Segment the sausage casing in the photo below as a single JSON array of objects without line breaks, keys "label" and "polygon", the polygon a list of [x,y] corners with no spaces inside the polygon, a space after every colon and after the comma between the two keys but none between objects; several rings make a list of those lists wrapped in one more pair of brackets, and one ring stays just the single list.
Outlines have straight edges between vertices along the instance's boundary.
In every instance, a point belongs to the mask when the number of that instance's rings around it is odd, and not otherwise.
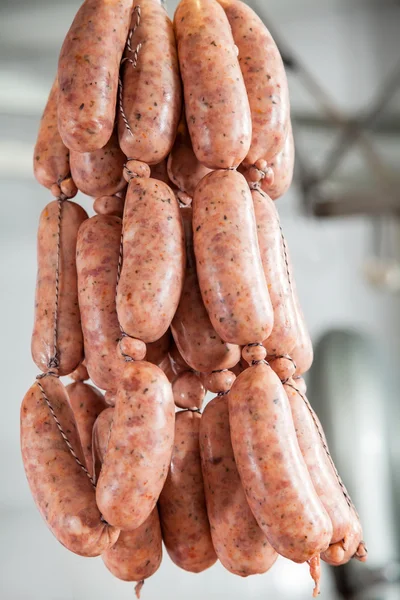
[{"label": "sausage casing", "polygon": [[93,426],[92,433],[92,460],[94,471],[95,480],[97,481],[100,473],[102,464],[107,450],[114,413],[114,407],[110,406],[101,412],[98,416]]},{"label": "sausage casing", "polygon": [[140,526],[149,516],[155,506],[167,475],[173,446],[174,428],[174,404],[171,386],[161,369],[150,363],[140,361],[126,363],[121,375],[117,392],[112,429],[107,451],[96,489],[97,503],[108,523],[118,524],[121,529],[132,530]]},{"label": "sausage casing", "polygon": [[[45,372],[51,369],[61,375],[69,375],[83,361],[83,340],[78,302],[76,263],[75,259],[78,230],[82,222],[87,218],[87,214],[78,204],[67,201],[53,201],[43,209],[40,218],[37,241],[38,265],[35,304],[35,319],[31,345],[32,357],[38,368]],[[57,279],[57,261],[59,255],[59,276]],[[57,299],[57,281],[58,283],[58,303]]]},{"label": "sausage casing", "polygon": [[182,0],[175,13],[174,22],[178,46],[178,53],[184,91],[186,117],[195,155],[202,164],[211,169],[224,169],[238,166],[247,155],[251,140],[251,120],[249,103],[233,40],[230,26],[222,7],[214,0]]},{"label": "sausage casing", "polygon": [[185,570],[196,573],[203,571],[213,565],[217,559],[212,543],[209,524],[207,516],[201,465],[199,441],[200,414],[189,411],[181,411],[176,414],[175,437],[170,469],[158,502],[163,539],[169,555],[175,564]]},{"label": "sausage casing", "polygon": [[196,190],[193,202],[193,230],[198,279],[203,300],[214,328],[224,341],[241,345],[263,341],[270,335],[273,324],[273,312],[260,255],[252,197],[247,182],[241,174],[235,171],[214,171],[201,180]]},{"label": "sausage casing", "polygon": [[261,363],[245,370],[235,381],[229,393],[229,414],[232,444],[236,463],[249,505],[259,525],[266,535],[270,543],[279,554],[296,562],[305,562],[327,549],[332,536],[332,526],[330,519],[316,493],[298,444],[288,399],[278,377],[267,364]]},{"label": "sausage casing", "polygon": [[213,544],[219,560],[231,572],[244,577],[265,572],[273,565],[278,555],[269,544],[265,535],[257,524],[248,504],[235,462],[230,436],[228,402],[226,395],[213,399],[206,407],[202,416],[200,426],[200,446],[208,517],[210,521]]},{"label": "sausage casing", "polygon": [[224,9],[231,27],[234,41],[239,51],[238,57],[246,88],[249,101],[252,121],[252,139],[250,149],[245,159],[245,164],[253,164],[259,159],[264,159],[268,161],[281,150],[285,142],[290,117],[289,94],[287,80],[283,62],[276,44],[267,28],[254,11],[246,4],[237,0],[218,0]]},{"label": "sausage casing", "polygon": [[96,215],[83,223],[79,230],[76,257],[78,276],[78,293],[85,347],[85,362],[92,381],[99,387],[108,391],[116,389],[118,377],[119,363],[116,353],[116,346],[121,333],[117,316],[115,298],[122,226],[121,218],[115,216],[107,215]]},{"label": "sausage casing", "polygon": [[[102,523],[95,500],[95,494],[92,484],[71,453],[55,422],[37,381],[26,394],[21,407],[21,450],[26,475],[35,501],[48,526],[57,539],[69,550],[83,556],[97,556],[117,541],[119,530]],[[84,459],[75,420],[64,387],[58,379],[52,376],[45,376],[40,382],[62,428],[82,464]]]},{"label": "sausage casing", "polygon": [[[152,0],[140,0],[140,21],[136,10],[132,17],[133,34],[130,44],[134,52],[140,45],[135,68],[129,61],[123,65],[122,86],[122,104],[124,116],[120,112],[118,118],[118,127],[120,146],[127,157],[140,160],[148,164],[156,164],[165,159],[173,146],[181,110],[181,86],[173,26],[164,8],[159,2]],[[134,56],[127,47],[125,57],[134,61]]]},{"label": "sausage casing", "polygon": [[185,278],[181,297],[171,327],[175,342],[186,363],[193,369],[200,372],[208,372],[232,367],[240,360],[240,349],[238,345],[225,343],[214,329],[203,302],[196,273],[196,265],[193,247],[192,214],[192,208],[183,208],[181,212],[183,219],[185,233],[187,262]]},{"label": "sausage casing", "polygon": [[177,308],[183,284],[185,261],[185,253],[183,227],[178,204],[172,191],[166,184],[158,180],[138,178],[130,182],[125,202],[123,225],[123,263],[117,293],[117,309],[119,320],[124,332],[147,343],[156,341],[167,331]]},{"label": "sausage casing", "polygon": [[289,122],[288,130],[284,144],[277,154],[268,161],[268,166],[273,170],[274,176],[272,184],[266,178],[261,181],[261,188],[274,200],[278,199],[286,193],[292,182],[294,169],[295,151],[293,135],[291,123]]},{"label": "sausage casing", "polygon": [[79,152],[91,152],[105,146],[111,136],[114,126],[120,61],[127,37],[133,0],[86,0],[79,9],[65,39],[60,54],[58,66],[59,95],[58,110],[58,120],[61,137],[66,147]]}]

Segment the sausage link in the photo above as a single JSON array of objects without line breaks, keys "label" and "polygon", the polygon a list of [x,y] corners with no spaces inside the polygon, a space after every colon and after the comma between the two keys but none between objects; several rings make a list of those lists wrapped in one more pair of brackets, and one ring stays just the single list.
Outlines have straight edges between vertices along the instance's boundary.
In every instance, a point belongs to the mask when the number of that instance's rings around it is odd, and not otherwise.
[{"label": "sausage link", "polygon": [[168,159],[168,173],[171,180],[179,190],[186,193],[193,198],[194,192],[197,185],[202,178],[211,171],[199,162],[194,153],[184,114],[183,113],[179,126],[175,142]]},{"label": "sausage link", "polygon": [[224,341],[241,345],[263,341],[270,335],[273,324],[273,311],[263,270],[257,238],[257,232],[252,197],[247,183],[242,175],[235,171],[215,171],[204,177],[196,189],[193,204],[193,217],[194,249],[196,257],[198,279],[203,300],[214,328]]},{"label": "sausage link", "polygon": [[306,464],[315,489],[332,522],[333,532],[330,544],[344,540],[345,546],[351,527],[351,499],[346,500],[347,492],[339,479],[328,449],[321,425],[306,397],[302,397],[297,391],[295,382],[291,380],[284,387],[290,406],[300,449]]},{"label": "sausage link", "polygon": [[110,406],[101,412],[98,416],[93,426],[92,435],[92,460],[94,471],[95,480],[98,480],[105,454],[106,454],[109,441],[110,433],[111,428],[114,416],[114,408]]},{"label": "sausage link", "polygon": [[84,381],[88,380],[90,378],[85,365],[83,361],[70,375],[70,378],[77,382]]},{"label": "sausage link", "polygon": [[224,9],[231,27],[234,41],[239,51],[239,63],[243,76],[249,101],[252,121],[252,139],[250,149],[244,161],[247,164],[251,165],[261,158],[268,161],[281,150],[285,142],[290,116],[289,93],[284,65],[278,49],[270,33],[256,13],[247,5],[237,0],[217,0]]},{"label": "sausage link", "polygon": [[269,544],[265,535],[259,527],[250,509],[240,480],[233,453],[230,435],[228,401],[226,395],[213,399],[206,407],[201,419],[200,428],[200,447],[208,516],[210,521],[212,541],[219,560],[231,572],[243,577],[266,572],[274,563],[278,555]]},{"label": "sausage link", "polygon": [[213,565],[217,559],[212,542],[206,508],[199,445],[199,431],[201,415],[188,411],[181,411],[176,414],[175,437],[170,469],[158,502],[163,539],[170,558],[181,568],[190,572],[199,573]]},{"label": "sausage link", "polygon": [[91,152],[104,147],[110,138],[114,127],[118,82],[119,67],[128,32],[132,6],[132,0],[86,0],[77,13],[64,41],[59,58],[58,69],[59,92],[58,113],[58,121],[61,137],[66,147],[79,152]]},{"label": "sausage link", "polygon": [[100,215],[106,215],[117,216],[122,218],[123,214],[124,204],[124,198],[117,196],[103,196],[98,198],[94,201],[93,208],[96,213]]},{"label": "sausage link", "polygon": [[74,415],[82,448],[86,466],[91,476],[94,476],[92,452],[92,433],[94,424],[98,416],[107,406],[105,402],[104,397],[97,389],[90,385],[80,382],[75,382],[67,386],[66,389],[71,407]]},{"label": "sausage link", "polygon": [[174,404],[171,386],[161,369],[147,362],[127,362],[124,366],[118,385],[113,423],[108,447],[96,489],[97,504],[108,522],[119,526],[122,530],[132,530],[142,525],[149,516],[155,506],[167,475],[173,445],[174,427]]},{"label": "sausage link", "polygon": [[147,345],[146,350],[145,360],[154,364],[159,365],[168,354],[172,341],[172,337],[169,328],[162,337],[158,340]]},{"label": "sausage link", "polygon": [[125,161],[125,157],[119,147],[117,133],[115,130],[104,147],[91,152],[78,152],[71,150],[70,155],[70,165],[72,177],[78,188],[82,193],[95,198],[103,196],[111,196],[122,190],[126,187],[126,182],[123,176],[123,169]]},{"label": "sausage link", "polygon": [[272,332],[263,343],[269,354],[274,355],[290,354],[297,341],[297,325],[296,314],[293,296],[291,278],[294,276],[289,273],[287,245],[283,237],[280,225],[279,216],[275,206],[271,199],[265,194],[255,189],[252,194],[257,227],[257,233],[262,263],[272,305],[274,318]]},{"label": "sausage link", "polygon": [[146,343],[157,341],[167,331],[177,308],[183,284],[185,259],[184,239],[182,221],[178,204],[171,189],[165,183],[152,179],[137,178],[130,182],[125,202],[123,225],[123,264],[117,292],[117,310],[120,323],[124,331],[132,337],[141,339]]},{"label": "sausage link", "polygon": [[183,81],[186,117],[195,155],[202,164],[211,169],[222,169],[236,167],[243,161],[249,151],[251,139],[251,118],[248,98],[240,68],[229,22],[221,6],[214,0],[182,0],[179,5],[175,14],[174,23],[177,38],[179,62]]},{"label": "sausage link", "polygon": [[297,328],[297,342],[291,353],[291,357],[294,361],[296,365],[295,375],[300,376],[307,372],[311,367],[313,360],[313,348],[311,338],[307,326],[304,314],[302,310],[295,282],[292,279],[293,295],[296,312]]},{"label": "sausage link", "polygon": [[119,534],[118,530],[103,523],[95,501],[95,494],[92,484],[69,450],[46,403],[39,385],[42,386],[62,428],[82,464],[84,459],[76,424],[65,389],[59,380],[52,376],[46,376],[33,385],[24,397],[21,408],[21,449],[25,471],[32,494],[37,506],[48,526],[59,542],[72,552],[84,556],[97,556],[116,542]]},{"label": "sausage link", "polygon": [[[76,261],[75,257],[78,231],[81,224],[87,217],[87,213],[77,204],[67,201],[53,201],[47,205],[41,213],[38,232],[37,245],[38,268],[35,301],[35,318],[31,344],[32,357],[39,369],[45,372],[51,369],[61,375],[67,375],[73,372],[83,359],[83,340],[78,303]],[[58,278],[57,273],[58,255],[59,259]]]},{"label": "sausage link", "polygon": [[173,341],[169,350],[168,355],[172,372],[174,374],[174,378],[182,373],[186,371],[190,371],[190,368],[180,353],[176,345]]},{"label": "sausage link", "polygon": [[273,182],[270,184],[267,178],[261,179],[261,188],[274,200],[276,200],[285,194],[289,188],[292,182],[294,169],[295,151],[293,135],[291,123],[289,122],[286,138],[283,147],[268,163],[269,168],[273,170],[274,175]]},{"label": "sausage link", "polygon": [[69,155],[69,150],[64,144],[59,133],[57,118],[58,84],[57,78],[53,84],[41,120],[34,152],[34,174],[36,179],[40,184],[49,189],[55,184],[59,185],[70,174]]},{"label": "sausage link", "polygon": [[326,550],[332,537],[332,524],[314,488],[298,444],[288,399],[278,377],[267,364],[261,363],[245,370],[235,381],[228,396],[231,436],[235,459],[249,505],[260,527],[266,535],[270,543],[279,554],[296,562],[304,562]]},{"label": "sausage link", "polygon": [[197,374],[191,371],[186,371],[177,376],[172,385],[174,400],[176,406],[183,409],[201,409],[205,396],[206,390],[201,380]]},{"label": "sausage link", "polygon": [[181,297],[171,327],[175,342],[181,354],[189,366],[196,371],[207,372],[214,370],[229,368],[235,365],[240,360],[240,349],[238,345],[225,343],[214,329],[203,302],[197,277],[195,259],[193,247],[192,208],[181,209],[185,231],[187,263],[184,283]]},{"label": "sausage link", "polygon": [[355,558],[364,563],[367,559],[367,550],[362,539],[363,534],[361,524],[357,515],[353,509],[351,512],[351,527],[347,534],[346,542],[340,541],[329,546],[327,550],[321,554],[321,557],[324,561],[333,566],[340,566],[347,563],[353,558]]},{"label": "sausage link", "polygon": [[151,178],[161,181],[165,183],[173,190],[173,185],[170,179],[168,174],[167,163],[167,159],[165,159],[158,163],[151,166]]},{"label": "sausage link", "polygon": [[164,8],[156,0],[140,0],[140,21],[137,10],[133,13],[131,26],[134,31],[130,42],[133,52],[140,46],[135,67],[130,61],[137,58],[126,48],[125,57],[129,61],[123,66],[122,85],[122,104],[124,115],[119,112],[118,119],[118,130],[121,149],[127,157],[137,159],[151,165],[161,162],[169,154],[174,141],[181,111],[182,97],[177,54],[173,26]]},{"label": "sausage link", "polygon": [[78,274],[78,291],[85,347],[85,358],[88,371],[93,382],[102,389],[113,391],[117,387],[119,362],[116,355],[116,344],[121,334],[116,311],[115,297],[122,225],[120,218],[109,215],[97,215],[87,220],[80,228],[77,246],[76,261]]}]

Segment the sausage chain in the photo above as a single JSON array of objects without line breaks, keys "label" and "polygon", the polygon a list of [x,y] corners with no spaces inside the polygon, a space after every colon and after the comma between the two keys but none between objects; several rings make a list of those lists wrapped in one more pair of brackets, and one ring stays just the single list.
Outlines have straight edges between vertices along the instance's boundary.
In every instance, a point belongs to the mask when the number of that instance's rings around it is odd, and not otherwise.
[{"label": "sausage chain", "polygon": [[[359,516],[332,460],[322,427],[307,397],[303,376],[313,364],[313,347],[299,299],[290,255],[275,202],[292,184],[294,147],[287,80],[281,56],[271,35],[254,11],[240,0],[180,0],[172,23],[160,0],[84,0],[62,45],[57,75],[44,110],[34,154],[34,177],[56,197],[41,213],[38,235],[38,264],[32,356],[41,373],[23,399],[21,410],[21,449],[27,478],[36,503],[50,530],[67,549],[83,556],[100,556],[114,577],[135,583],[138,598],[144,582],[158,570],[162,559],[162,542],[175,565],[195,574],[220,561],[228,571],[242,577],[268,572],[279,556],[308,566],[318,595],[321,558],[332,566],[367,557]],[[78,190],[94,199],[92,218],[72,199]],[[67,374],[74,381],[65,388],[59,378]],[[216,395],[203,410],[206,392]]]}]

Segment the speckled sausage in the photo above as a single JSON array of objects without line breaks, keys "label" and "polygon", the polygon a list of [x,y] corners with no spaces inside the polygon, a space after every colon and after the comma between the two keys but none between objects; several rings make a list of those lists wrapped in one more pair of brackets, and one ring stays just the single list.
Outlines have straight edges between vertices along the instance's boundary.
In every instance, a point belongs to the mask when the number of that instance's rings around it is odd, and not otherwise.
[{"label": "speckled sausage", "polygon": [[66,389],[71,407],[74,415],[83,452],[86,466],[92,477],[94,474],[92,452],[92,433],[94,424],[98,416],[107,406],[101,392],[92,386],[81,382],[76,382],[67,386]]},{"label": "speckled sausage", "polygon": [[125,363],[118,386],[112,430],[107,451],[96,489],[97,504],[108,522],[126,530],[136,529],[148,518],[155,506],[167,475],[173,446],[174,428],[174,404],[171,386],[161,369],[146,361]]},{"label": "speckled sausage", "polygon": [[102,389],[111,391],[116,389],[118,377],[118,362],[116,354],[116,345],[121,334],[116,311],[115,297],[122,225],[120,218],[109,215],[97,215],[84,222],[79,231],[76,258],[78,281],[79,302],[82,319],[82,325],[84,337],[86,366],[93,382]]},{"label": "speckled sausage", "polygon": [[107,450],[114,413],[114,407],[108,407],[99,414],[93,426],[92,433],[92,464],[93,462],[95,480],[97,481],[100,473],[102,464]]},{"label": "speckled sausage", "polygon": [[[53,201],[45,207],[41,214],[37,239],[37,255],[38,265],[35,304],[35,318],[31,344],[32,357],[39,369],[45,372],[51,369],[61,375],[67,375],[73,372],[83,359],[83,340],[78,303],[77,278],[75,257],[78,229],[87,216],[86,212],[77,204],[67,201]],[[58,295],[58,308],[56,316],[58,236],[59,224],[60,230]],[[56,320],[56,356],[54,356],[55,328]]]},{"label": "speckled sausage", "polygon": [[285,142],[290,115],[289,94],[287,80],[284,65],[278,49],[270,33],[256,13],[246,4],[237,0],[218,0],[224,9],[231,27],[234,41],[239,51],[238,57],[246,88],[249,101],[252,121],[252,139],[249,152],[245,159],[245,164],[253,164],[260,159],[264,159],[268,161],[281,150]]},{"label": "speckled sausage", "polygon": [[35,177],[40,184],[49,189],[55,184],[59,184],[70,174],[69,157],[69,151],[62,141],[58,128],[57,115],[58,85],[58,80],[56,79],[51,89],[47,103],[42,116],[34,152],[34,173]]},{"label": "speckled sausage", "polygon": [[177,376],[172,385],[174,400],[176,406],[183,409],[201,409],[206,394],[206,390],[198,374],[192,371],[186,371]]},{"label": "speckled sausage", "polygon": [[117,134],[115,130],[104,147],[94,151],[82,153],[71,150],[70,155],[70,163],[71,173],[75,183],[80,191],[85,194],[96,198],[103,196],[113,195],[126,187],[126,182],[123,176],[123,168],[126,159],[119,147]]},{"label": "speckled sausage", "polygon": [[[297,341],[295,346],[291,352],[291,357],[294,361],[296,365],[295,375],[298,376],[302,375],[310,369],[313,361],[313,347],[304,314],[301,307],[296,285],[294,280],[292,280],[293,296],[296,311],[297,329]],[[290,270],[292,271],[291,264],[289,263]]]},{"label": "speckled sausage", "polygon": [[77,13],[64,41],[59,58],[58,69],[59,92],[58,115],[59,130],[64,143],[68,148],[81,152],[91,152],[105,146],[111,136],[114,126],[120,61],[126,41],[129,27],[133,0],[86,0]]},{"label": "speckled sausage", "polygon": [[289,354],[297,342],[297,322],[291,282],[293,275],[289,272],[287,244],[282,235],[278,213],[272,200],[265,194],[255,189],[252,194],[257,227],[257,232],[260,251],[265,276],[273,309],[274,318],[272,332],[264,342],[268,355],[276,355]]},{"label": "speckled sausage", "polygon": [[207,516],[199,446],[199,440],[200,414],[189,411],[177,412],[176,419],[174,447],[168,476],[159,499],[159,509],[163,539],[169,555],[175,564],[185,570],[196,573],[202,572],[214,564],[217,559],[212,543],[209,524]]},{"label": "speckled sausage", "polygon": [[[131,27],[134,31],[131,41],[131,47],[134,52],[140,43],[135,69],[129,61],[123,65],[122,86],[122,106],[129,129],[120,111],[118,117],[118,130],[121,149],[127,157],[140,160],[148,164],[156,164],[166,158],[173,145],[181,111],[182,95],[176,46],[172,23],[163,7],[157,0],[140,0],[140,20],[137,28],[138,16],[137,10],[133,13]],[[134,61],[134,55],[127,48],[124,57]]]},{"label": "speckled sausage", "polygon": [[201,419],[200,430],[200,446],[208,517],[210,522],[213,544],[218,557],[224,567],[233,573],[243,577],[266,572],[274,563],[278,555],[269,544],[265,535],[259,527],[248,505],[236,466],[230,436],[228,402],[226,395],[213,399],[206,407]]},{"label": "speckled sausage", "polygon": [[276,551],[283,556],[299,563],[304,562],[326,550],[332,537],[332,524],[314,488],[298,444],[288,399],[278,377],[266,363],[260,363],[245,370],[235,381],[228,396],[229,404],[229,414],[232,444],[236,463],[249,505],[259,525]]},{"label": "speckled sausage", "polygon": [[186,193],[191,197],[193,197],[196,186],[202,178],[211,171],[199,162],[193,150],[191,141],[184,114],[182,115],[174,145],[168,159],[168,173],[171,180],[177,187],[180,190]]},{"label": "speckled sausage", "polygon": [[37,506],[48,526],[59,542],[72,552],[84,556],[97,556],[116,542],[119,534],[118,530],[103,523],[95,501],[95,494],[92,484],[69,450],[45,401],[39,386],[40,382],[64,431],[76,454],[83,463],[84,459],[75,421],[64,386],[54,376],[46,376],[32,386],[24,397],[21,408],[21,449],[25,471],[32,494]]},{"label": "speckled sausage", "polygon": [[207,372],[214,370],[229,368],[235,365],[240,360],[240,349],[238,345],[225,343],[217,333],[212,325],[202,298],[197,278],[195,259],[193,247],[192,208],[183,208],[181,212],[183,219],[185,233],[187,262],[185,280],[179,304],[171,325],[171,329],[177,346],[181,354],[189,366],[196,371]]},{"label": "speckled sausage", "polygon": [[125,199],[115,195],[113,196],[102,196],[96,199],[93,204],[93,208],[96,213],[100,215],[108,215],[117,216],[121,218],[123,217],[124,203]]},{"label": "speckled sausage", "polygon": [[147,343],[156,341],[167,331],[177,308],[183,284],[185,261],[185,252],[183,226],[178,204],[172,190],[163,182],[152,179],[137,178],[130,182],[125,202],[123,225],[123,263],[117,293],[117,309],[119,320],[124,332]]},{"label": "speckled sausage", "polygon": [[169,177],[167,167],[167,159],[164,160],[156,164],[151,166],[151,178],[156,179],[165,183],[172,189],[172,183]]},{"label": "speckled sausage", "polygon": [[346,500],[347,492],[342,485],[330,456],[321,425],[306,397],[302,397],[297,391],[295,382],[291,379],[284,387],[288,398],[296,431],[297,439],[315,489],[332,522],[333,530],[331,544],[343,540],[347,546],[347,538],[351,528],[351,499]]},{"label": "speckled sausage", "polygon": [[262,341],[270,335],[273,324],[273,312],[260,255],[252,197],[247,183],[243,176],[235,171],[215,171],[204,177],[196,189],[193,204],[193,229],[197,271],[201,293],[212,324],[219,335],[226,342],[242,345]]},{"label": "speckled sausage", "polygon": [[266,178],[261,181],[261,188],[274,200],[278,199],[286,193],[292,183],[294,168],[295,151],[292,128],[290,122],[289,124],[287,135],[282,149],[268,162],[268,166],[272,169],[274,174],[273,183],[269,183]]},{"label": "speckled sausage", "polygon": [[224,169],[238,166],[246,156],[250,148],[251,136],[251,118],[248,98],[239,64],[230,26],[223,9],[215,0],[181,0],[173,19],[177,38],[179,62],[183,81],[186,117],[195,155],[202,164],[211,169]]},{"label": "speckled sausage", "polygon": [[351,526],[348,532],[346,542],[340,541],[329,546],[327,550],[321,554],[321,557],[324,561],[333,566],[339,566],[345,564],[354,558],[362,562],[366,562],[368,554],[367,548],[362,540],[363,533],[360,521],[358,516],[353,509],[351,512]]}]

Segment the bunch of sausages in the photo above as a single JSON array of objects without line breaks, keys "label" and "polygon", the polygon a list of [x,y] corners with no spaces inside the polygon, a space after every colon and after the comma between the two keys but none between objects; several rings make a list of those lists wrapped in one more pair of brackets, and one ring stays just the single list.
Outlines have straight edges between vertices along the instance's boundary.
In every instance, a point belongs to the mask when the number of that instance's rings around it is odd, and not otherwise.
[{"label": "bunch of sausages", "polygon": [[[240,0],[181,0],[172,23],[157,0],[85,0],[70,28],[60,54],[58,72],[43,115],[34,154],[35,178],[56,197],[41,213],[38,236],[38,266],[32,356],[41,373],[23,400],[21,411],[21,447],[26,474],[35,502],[53,534],[66,548],[82,556],[102,556],[106,567],[119,579],[138,582],[137,590],[160,566],[163,541],[170,557],[181,568],[198,574],[220,560],[227,570],[243,577],[268,571],[279,554],[298,563],[308,562],[318,594],[320,558],[333,565],[367,557],[359,517],[333,463],[320,422],[307,399],[303,374],[311,367],[313,351],[296,290],[290,257],[274,202],[288,189],[292,178],[294,155],[287,81],[280,54],[270,34],[256,14]],[[95,199],[93,218],[71,200],[79,190]],[[207,389],[217,396],[200,412]],[[68,375],[75,381],[65,388],[59,378]]]}]

